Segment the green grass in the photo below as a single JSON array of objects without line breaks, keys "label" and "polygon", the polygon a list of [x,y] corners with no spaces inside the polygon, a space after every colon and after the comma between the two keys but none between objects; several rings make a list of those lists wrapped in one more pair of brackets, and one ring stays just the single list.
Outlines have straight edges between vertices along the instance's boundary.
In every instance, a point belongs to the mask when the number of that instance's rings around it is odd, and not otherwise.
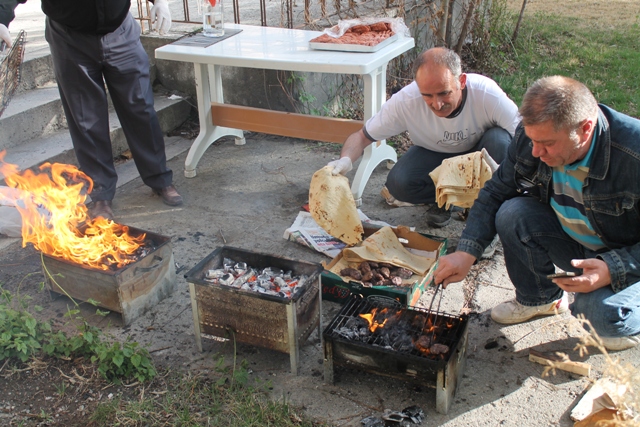
[{"label": "green grass", "polygon": [[200,376],[171,372],[145,392],[140,389],[135,389],[139,396],[117,397],[98,406],[91,417],[91,426],[108,426],[117,425],[140,426],[217,426],[240,427],[314,427],[323,425],[310,420],[302,412],[283,401],[275,401],[268,397],[268,385],[258,383],[251,385],[229,381],[225,375]]},{"label": "green grass", "polygon": [[[640,26],[636,24],[616,27],[594,26],[587,24],[581,24],[574,18],[538,14],[524,18],[516,44],[511,46],[509,42],[495,43],[486,73],[496,80],[515,102],[519,105],[528,86],[538,78],[551,75],[564,75],[580,81],[589,87],[599,102],[606,104],[619,111],[635,117],[640,117],[640,79],[638,73],[640,69]],[[511,22],[515,23],[516,17],[512,16]],[[512,30],[503,32],[510,35]]]}]

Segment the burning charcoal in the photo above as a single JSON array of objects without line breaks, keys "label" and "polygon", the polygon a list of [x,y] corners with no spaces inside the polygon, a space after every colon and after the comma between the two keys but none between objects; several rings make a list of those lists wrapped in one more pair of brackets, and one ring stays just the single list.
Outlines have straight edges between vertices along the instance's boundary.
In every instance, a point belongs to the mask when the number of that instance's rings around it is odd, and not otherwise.
[{"label": "burning charcoal", "polygon": [[250,284],[249,284],[245,282],[240,287],[240,289],[244,290],[249,291],[253,290]]},{"label": "burning charcoal", "polygon": [[421,424],[425,418],[425,414],[423,410],[419,407],[414,405],[406,408],[402,410],[402,413],[415,424]]},{"label": "burning charcoal", "polygon": [[289,270],[283,274],[283,278],[287,281],[291,281],[293,278],[292,271]]},{"label": "burning charcoal", "polygon": [[253,269],[249,269],[246,273],[236,278],[232,284],[232,286],[236,287],[240,287],[252,277],[255,276],[255,272]]},{"label": "burning charcoal", "polygon": [[382,267],[379,269],[379,273],[386,279],[389,279],[390,277],[390,269],[387,267]]},{"label": "burning charcoal", "polygon": [[287,287],[287,284],[285,280],[281,277],[275,277],[273,281],[276,286],[282,288]]},{"label": "burning charcoal", "polygon": [[411,322],[411,325],[412,329],[422,329],[424,326],[426,322],[426,316],[422,315],[423,314],[419,314],[415,316],[414,316]]},{"label": "burning charcoal", "polygon": [[262,273],[265,274],[267,274],[272,277],[282,277],[284,273],[284,271],[280,269],[273,267],[268,267],[264,269]]},{"label": "burning charcoal", "polygon": [[449,352],[449,346],[443,344],[439,344],[437,343],[432,345],[429,349],[431,353],[432,354],[437,355],[441,354],[445,354]]},{"label": "burning charcoal", "polygon": [[416,348],[421,351],[425,351],[429,350],[432,345],[431,335],[422,335],[415,343]]},{"label": "burning charcoal", "polygon": [[367,272],[371,272],[371,267],[369,263],[370,262],[364,261],[362,262],[361,262],[358,268],[362,273],[364,276]]},{"label": "burning charcoal", "polygon": [[235,278],[232,274],[228,273],[227,273],[219,279],[218,283],[224,285],[232,285],[233,281],[234,283]]},{"label": "burning charcoal", "polygon": [[340,271],[340,275],[343,276],[347,276],[352,278],[356,280],[362,280],[362,275],[359,270],[352,268],[345,268]]},{"label": "burning charcoal", "polygon": [[264,279],[263,277],[259,276],[258,275],[257,282],[257,286],[265,290],[269,290],[274,289],[275,285],[268,279]]},{"label": "burning charcoal", "polygon": [[230,272],[233,268],[236,263],[236,262],[228,258],[224,258],[223,261],[223,266],[225,271]]},{"label": "burning charcoal", "polygon": [[364,272],[363,271],[361,280],[364,282],[368,282],[373,278],[373,274],[370,269],[369,271]]},{"label": "burning charcoal", "polygon": [[218,279],[222,277],[226,274],[228,274],[222,269],[211,269],[206,271],[205,278],[208,279]]},{"label": "burning charcoal", "polygon": [[391,281],[393,286],[401,286],[403,282],[402,283],[402,278],[398,276],[392,276],[390,280]]},{"label": "burning charcoal", "polygon": [[248,267],[246,263],[244,262],[238,262],[233,266],[233,270],[234,270],[236,275],[241,275],[245,273],[247,271]]}]

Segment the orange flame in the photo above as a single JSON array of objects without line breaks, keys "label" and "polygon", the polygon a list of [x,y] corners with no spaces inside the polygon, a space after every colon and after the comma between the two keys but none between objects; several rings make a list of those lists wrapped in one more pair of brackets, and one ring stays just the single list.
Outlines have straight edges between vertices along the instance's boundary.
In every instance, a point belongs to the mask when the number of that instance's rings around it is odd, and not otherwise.
[{"label": "orange flame", "polygon": [[5,150],[0,155],[0,172],[4,175],[7,186],[18,189],[18,200],[16,206],[22,217],[22,231],[23,247],[32,242],[36,249],[46,254],[98,269],[107,270],[113,266],[120,268],[136,260],[131,256],[144,242],[146,234],[135,237],[128,235],[129,228],[102,218],[90,220],[85,203],[87,195],[93,189],[93,182],[89,177],[72,165],[46,163],[39,167],[40,173],[29,170],[20,172],[18,166],[4,162]]},{"label": "orange flame", "polygon": [[[369,323],[369,329],[371,333],[375,332],[379,328],[383,328],[386,323],[388,319],[386,317],[382,323],[374,318],[379,308],[373,308],[371,312],[366,314],[360,314],[359,316],[364,319]],[[382,314],[386,313],[388,309],[384,308],[379,312]]]}]

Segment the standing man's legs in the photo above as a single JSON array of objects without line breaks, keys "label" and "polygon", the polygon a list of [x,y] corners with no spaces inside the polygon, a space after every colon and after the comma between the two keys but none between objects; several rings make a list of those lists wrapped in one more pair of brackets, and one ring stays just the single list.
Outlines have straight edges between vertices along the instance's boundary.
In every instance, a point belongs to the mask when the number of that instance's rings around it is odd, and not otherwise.
[{"label": "standing man's legs", "polygon": [[101,39],[101,49],[104,59],[103,75],[135,162],[143,182],[151,188],[161,189],[172,185],[172,172],[167,166],[164,139],[154,107],[153,93],[149,73],[149,59],[140,41],[140,26],[129,13],[118,29],[111,33],[104,35]]},{"label": "standing man's legs", "polygon": [[101,52],[99,37],[71,31],[47,18],[45,35],[51,49],[54,70],[74,149],[82,171],[94,181],[94,188],[91,194],[92,200],[112,200],[115,194],[117,176],[113,161],[108,119],[108,104],[102,75]]}]

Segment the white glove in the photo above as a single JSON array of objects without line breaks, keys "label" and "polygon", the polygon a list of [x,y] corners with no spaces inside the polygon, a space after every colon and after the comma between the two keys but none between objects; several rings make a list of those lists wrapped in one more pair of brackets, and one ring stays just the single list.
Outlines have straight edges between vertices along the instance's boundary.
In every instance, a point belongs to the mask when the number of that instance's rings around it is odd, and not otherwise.
[{"label": "white glove", "polygon": [[340,174],[344,175],[348,172],[352,170],[352,162],[350,158],[345,156],[337,160],[329,162],[327,166],[333,166],[332,175],[336,175]]},{"label": "white glove", "polygon": [[7,46],[8,49],[12,46],[12,42],[9,30],[8,29],[4,24],[0,24],[0,40],[5,42]]},{"label": "white glove", "polygon": [[150,12],[150,19],[153,24],[153,28],[161,34],[164,34],[168,32],[171,26],[171,15],[168,4],[167,0],[155,0]]}]

